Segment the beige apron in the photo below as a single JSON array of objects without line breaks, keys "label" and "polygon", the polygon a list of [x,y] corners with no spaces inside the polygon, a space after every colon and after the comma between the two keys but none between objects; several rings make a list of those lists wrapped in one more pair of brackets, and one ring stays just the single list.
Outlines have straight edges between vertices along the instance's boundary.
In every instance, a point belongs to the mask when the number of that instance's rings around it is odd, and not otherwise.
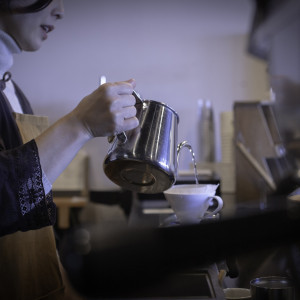
[{"label": "beige apron", "polygon": [[[0,299],[15,300],[34,300],[38,299],[53,300],[64,299],[64,289],[57,256],[55,240],[52,226],[48,226],[37,230],[33,230],[25,232],[18,232],[0,238]],[[21,114],[14,113],[16,121],[18,126],[24,143],[34,138],[47,128],[48,124],[48,118],[31,115]]]}]

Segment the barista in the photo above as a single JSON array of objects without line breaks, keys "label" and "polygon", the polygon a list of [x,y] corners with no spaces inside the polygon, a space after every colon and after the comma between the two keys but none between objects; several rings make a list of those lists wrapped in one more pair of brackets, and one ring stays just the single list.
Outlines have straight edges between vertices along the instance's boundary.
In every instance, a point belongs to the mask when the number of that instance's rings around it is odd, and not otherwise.
[{"label": "barista", "polygon": [[40,134],[38,133],[41,124],[45,125],[45,121],[42,117],[34,116],[29,103],[19,87],[12,81],[13,77],[9,72],[13,62],[13,55],[26,51],[37,51],[52,31],[57,21],[63,18],[64,8],[62,0],[0,0],[0,191],[0,291],[0,295],[6,299],[64,299],[64,284],[56,251],[52,226],[55,222],[55,205],[52,198],[51,185],[62,172],[85,143],[95,137],[108,136],[137,127],[138,121],[136,117],[135,100],[132,94],[136,82],[132,79],[120,82],[104,84],[87,96],[70,112]]}]

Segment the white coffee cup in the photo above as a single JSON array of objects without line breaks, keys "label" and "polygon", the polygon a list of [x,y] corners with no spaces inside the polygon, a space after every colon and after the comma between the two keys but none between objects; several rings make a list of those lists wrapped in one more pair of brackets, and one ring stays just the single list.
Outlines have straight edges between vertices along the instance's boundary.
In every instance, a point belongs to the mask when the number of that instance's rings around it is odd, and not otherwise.
[{"label": "white coffee cup", "polygon": [[[165,197],[171,207],[174,211],[177,217],[180,224],[194,224],[198,223],[205,217],[209,216],[214,215],[222,209],[223,205],[223,201],[220,197],[215,195],[218,185],[210,184],[186,184],[184,185],[175,185],[170,188],[164,192]],[[217,206],[214,210],[209,210],[210,207],[214,205],[215,202]]]}]

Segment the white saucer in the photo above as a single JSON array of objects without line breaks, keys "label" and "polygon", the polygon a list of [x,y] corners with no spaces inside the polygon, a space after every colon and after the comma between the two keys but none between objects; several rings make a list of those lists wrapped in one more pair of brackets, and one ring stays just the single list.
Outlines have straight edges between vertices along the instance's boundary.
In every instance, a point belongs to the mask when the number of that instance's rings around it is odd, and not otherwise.
[{"label": "white saucer", "polygon": [[[177,214],[172,214],[170,215],[164,219],[162,221],[159,226],[160,227],[170,227],[177,226],[181,225],[176,215]],[[205,215],[203,219],[199,220],[199,225],[201,221],[201,223],[208,222],[212,221],[217,220],[220,218],[220,214],[218,213],[214,215]]]}]

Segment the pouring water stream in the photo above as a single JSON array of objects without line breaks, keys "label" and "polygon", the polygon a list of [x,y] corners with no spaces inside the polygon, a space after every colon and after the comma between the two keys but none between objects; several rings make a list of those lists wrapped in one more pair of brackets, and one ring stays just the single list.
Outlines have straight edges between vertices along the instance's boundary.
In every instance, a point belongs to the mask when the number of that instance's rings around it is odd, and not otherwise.
[{"label": "pouring water stream", "polygon": [[188,148],[192,156],[192,160],[194,169],[195,183],[198,184],[199,184],[197,170],[196,162],[194,152],[191,145],[186,141],[182,141],[177,147],[177,168],[179,165],[179,155],[182,148]]}]

